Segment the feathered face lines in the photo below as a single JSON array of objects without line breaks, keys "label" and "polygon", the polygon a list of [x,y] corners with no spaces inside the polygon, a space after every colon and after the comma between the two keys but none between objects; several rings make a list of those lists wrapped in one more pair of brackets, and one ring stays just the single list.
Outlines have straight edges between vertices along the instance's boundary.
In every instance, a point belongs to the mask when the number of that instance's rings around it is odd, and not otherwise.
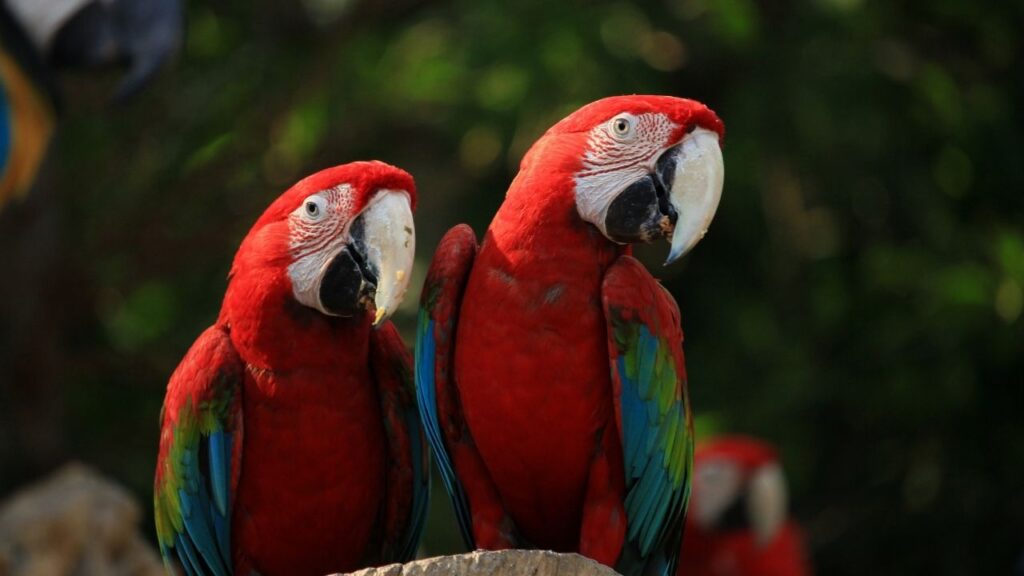
[{"label": "feathered face lines", "polygon": [[669,139],[678,127],[663,114],[644,113],[638,116],[628,113],[623,113],[590,131],[584,156],[583,169],[577,174],[577,178],[585,178],[604,173],[626,170],[652,170],[659,154],[669,146]]},{"label": "feathered face lines", "polygon": [[673,135],[670,140],[676,142],[695,127],[699,127],[715,132],[721,140],[724,136],[724,126],[719,118],[706,106],[697,101],[669,96],[634,95],[608,97],[585,105],[556,124],[549,130],[548,134],[588,133],[597,126],[609,121],[620,114],[639,116],[647,114],[662,114],[679,128],[679,132]]},{"label": "feathered face lines", "polygon": [[332,316],[352,317],[364,311],[376,312],[375,323],[380,323],[391,313],[403,297],[409,280],[415,244],[410,195],[406,190],[377,190],[369,198],[364,208],[357,212],[353,185],[345,183],[310,195],[288,216],[289,240],[292,262],[288,268],[295,298],[301,303]]},{"label": "feathered face lines", "polygon": [[399,304],[408,285],[415,248],[415,236],[412,207],[415,201],[415,185],[409,173],[381,162],[371,161],[350,163],[323,170],[298,182],[271,204],[253,226],[235,257],[228,306],[234,309],[258,306],[264,296],[274,298],[286,295],[302,305],[329,316],[351,317],[375,311],[375,323],[383,322]]},{"label": "feathered face lines", "polygon": [[[351,185],[344,183],[308,196],[288,215],[289,246],[292,262],[288,268],[294,295],[299,302],[329,315],[351,316],[360,308],[367,307],[367,301],[372,301],[375,282],[368,282],[369,278],[364,278],[357,266],[349,266],[343,271],[350,276],[342,282],[334,282],[334,288],[346,287],[334,303],[338,307],[332,311],[324,301],[323,286],[329,270],[342,271],[331,264],[343,254],[351,241],[349,229],[353,220],[354,192]],[[353,263],[356,259],[346,255]]]},{"label": "feathered face lines", "polygon": [[553,135],[576,132],[582,120],[607,111],[615,104],[621,104],[620,111],[596,123],[587,131],[580,169],[574,175],[576,206],[581,218],[597,227],[608,239],[621,244],[668,238],[673,246],[666,263],[673,262],[700,240],[714,215],[720,196],[724,172],[719,145],[721,123],[708,108],[693,101],[666,97],[623,97],[606,99],[587,106],[552,128]]},{"label": "feathered face lines", "polygon": [[[285,319],[314,318],[303,307],[321,315],[364,320],[368,313],[379,326],[401,302],[410,279],[415,247],[415,234],[412,210],[417,192],[411,175],[400,169],[378,161],[348,163],[323,170],[296,183],[269,205],[247,234],[234,258],[220,319],[246,334],[258,334],[277,326],[271,319],[285,311]],[[316,324],[329,327],[343,325],[332,322]]]},{"label": "feathered face lines", "polygon": [[329,251],[333,244],[340,244],[342,239],[348,234],[346,229],[352,220],[354,203],[352,187],[347,184],[341,184],[335,187],[310,196],[303,200],[302,204],[291,213],[288,218],[291,255],[295,262],[314,252],[325,250]]}]

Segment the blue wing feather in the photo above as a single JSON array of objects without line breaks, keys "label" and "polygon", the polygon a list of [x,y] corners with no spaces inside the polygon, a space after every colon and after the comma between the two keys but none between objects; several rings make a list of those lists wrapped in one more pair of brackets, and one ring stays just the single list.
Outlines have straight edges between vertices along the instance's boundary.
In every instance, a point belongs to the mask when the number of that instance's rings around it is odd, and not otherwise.
[{"label": "blue wing feather", "polygon": [[211,505],[209,496],[204,486],[200,485],[200,489],[194,500],[181,490],[179,494],[183,502],[188,500],[188,512],[183,514],[184,525],[187,534],[210,570],[217,576],[224,576],[228,573],[222,562],[221,554],[215,541],[212,515],[213,509]]},{"label": "blue wing feather", "polygon": [[427,310],[421,308],[418,319],[415,352],[415,371],[417,396],[421,419],[445,487],[453,502],[461,534],[467,546],[473,549],[472,522],[465,493],[455,472],[453,464],[442,436],[437,408],[435,381],[436,344],[435,323],[429,316]]},{"label": "blue wing feather", "polygon": [[194,549],[189,539],[180,533],[175,539],[176,548],[178,552],[179,560],[186,572],[190,576],[199,576],[203,574],[199,566]]},{"label": "blue wing feather", "polygon": [[609,334],[610,365],[616,385],[617,412],[621,429],[626,490],[624,505],[627,518],[626,543],[616,567],[620,572],[632,574],[668,574],[674,569],[689,491],[689,471],[692,465],[692,443],[681,354],[682,337],[674,304],[649,273],[632,257],[621,257],[606,274],[602,289]]},{"label": "blue wing feather", "polygon": [[[456,473],[452,450],[457,449],[471,459],[474,449],[461,427],[461,415],[454,399],[448,398],[443,406],[439,406],[438,389],[454,395],[454,348],[461,299],[477,252],[476,236],[468,225],[460,224],[449,230],[440,241],[430,265],[421,295],[417,329],[414,365],[417,395],[422,422],[444,484],[454,507],[461,534],[466,545],[471,550],[476,548],[473,536],[471,512],[467,493]],[[448,447],[448,442],[459,443]]]},{"label": "blue wing feather", "polygon": [[222,431],[216,431],[209,436],[209,463],[212,489],[214,502],[220,514],[227,514],[228,498],[227,492],[229,474],[228,463],[230,456],[226,449],[226,443],[230,442],[230,434]]},{"label": "blue wing feather", "polygon": [[231,565],[231,559],[229,554],[230,548],[230,525],[227,516],[220,513],[211,507],[210,513],[213,520],[214,530],[218,549],[221,559],[226,567]]},{"label": "blue wing feather", "polygon": [[222,576],[232,575],[230,530],[232,458],[234,442],[241,439],[240,419],[235,417],[240,407],[240,390],[245,367],[237,356],[226,333],[215,327],[207,330],[196,342],[169,383],[167,396],[175,401],[166,402],[162,426],[162,439],[154,499],[158,541],[169,573],[171,568],[168,558],[175,554],[188,574]]}]

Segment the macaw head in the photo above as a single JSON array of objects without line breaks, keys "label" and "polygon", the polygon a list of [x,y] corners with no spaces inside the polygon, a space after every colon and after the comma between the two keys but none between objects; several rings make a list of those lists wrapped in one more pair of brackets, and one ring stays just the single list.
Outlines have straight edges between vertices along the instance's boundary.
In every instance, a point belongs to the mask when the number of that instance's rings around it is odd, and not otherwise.
[{"label": "macaw head", "polygon": [[543,155],[546,163],[544,170],[570,173],[574,185],[575,205],[580,217],[596,227],[611,241],[622,244],[668,239],[672,245],[666,264],[676,261],[703,237],[717,209],[724,180],[724,168],[720,145],[724,132],[724,125],[710,108],[696,101],[668,96],[620,96],[606,98],[584,106],[552,127],[524,159],[524,166],[530,163],[532,154]]},{"label": "macaw head", "polygon": [[412,212],[416,196],[413,178],[405,171],[381,162],[372,161],[351,163],[323,170],[298,182],[271,204],[250,231],[239,250],[232,268],[232,285],[238,275],[246,275],[245,290],[254,292],[279,290],[295,302],[328,316],[351,317],[372,312],[374,325],[378,325],[391,315],[401,301],[409,283],[415,248],[415,236]]},{"label": "macaw head", "polygon": [[694,458],[693,494],[688,521],[704,534],[737,530],[749,530],[753,532],[755,542],[762,546],[770,544],[787,519],[787,494],[785,478],[775,450],[771,445],[756,439],[742,436],[726,436],[704,443],[697,447]]}]

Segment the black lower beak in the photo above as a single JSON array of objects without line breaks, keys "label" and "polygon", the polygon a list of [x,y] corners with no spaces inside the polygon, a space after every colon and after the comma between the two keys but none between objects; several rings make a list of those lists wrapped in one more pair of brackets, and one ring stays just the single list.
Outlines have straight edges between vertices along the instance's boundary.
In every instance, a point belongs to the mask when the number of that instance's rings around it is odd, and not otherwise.
[{"label": "black lower beak", "polygon": [[739,497],[735,498],[725,511],[720,515],[715,526],[716,530],[724,532],[733,531],[746,531],[751,529],[750,522],[747,511],[748,509],[748,499],[746,493],[742,493]]},{"label": "black lower beak", "polygon": [[656,164],[654,172],[646,175],[629,186],[612,200],[605,217],[605,228],[607,235],[615,241],[624,243],[647,242],[670,236],[679,216],[669,201],[669,193],[674,179],[676,160],[676,148],[673,147],[662,154]]},{"label": "black lower beak", "polygon": [[353,317],[359,313],[373,310],[378,280],[377,274],[367,262],[365,245],[363,241],[362,220],[358,218],[353,224],[350,233],[353,239],[351,243],[343,248],[333,259],[324,274],[320,285],[319,296],[322,308],[330,314],[345,317]]}]

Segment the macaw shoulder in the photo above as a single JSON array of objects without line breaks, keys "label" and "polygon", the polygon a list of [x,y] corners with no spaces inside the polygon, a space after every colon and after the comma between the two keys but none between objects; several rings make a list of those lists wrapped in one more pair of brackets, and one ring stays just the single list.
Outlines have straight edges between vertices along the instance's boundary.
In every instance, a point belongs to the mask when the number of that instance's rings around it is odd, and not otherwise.
[{"label": "macaw shoulder", "polygon": [[198,406],[208,402],[219,400],[221,396],[233,394],[244,377],[244,363],[238,354],[226,330],[222,327],[216,325],[207,329],[198,337],[171,376],[164,407],[165,418],[176,419],[181,407],[186,404]]},{"label": "macaw shoulder", "polygon": [[647,300],[637,296],[641,295],[650,295],[659,306],[665,306],[678,326],[680,319],[680,313],[675,298],[637,259],[629,255],[622,255],[609,268],[605,274],[602,286],[602,290],[607,300],[615,302],[626,302]]}]

